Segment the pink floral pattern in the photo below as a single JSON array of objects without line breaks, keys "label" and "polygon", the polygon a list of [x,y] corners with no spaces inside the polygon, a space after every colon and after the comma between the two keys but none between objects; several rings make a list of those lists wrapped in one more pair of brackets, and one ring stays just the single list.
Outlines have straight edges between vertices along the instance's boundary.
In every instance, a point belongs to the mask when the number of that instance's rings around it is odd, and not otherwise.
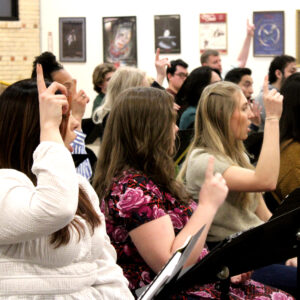
[{"label": "pink floral pattern", "polygon": [[119,210],[121,218],[122,217],[129,217],[131,213],[132,210],[136,210],[136,209],[140,210],[147,205],[150,201],[150,196],[146,195],[144,195],[143,191],[139,188],[128,188],[124,194],[115,193],[120,195],[120,199],[118,203],[117,202],[117,207]]},{"label": "pink floral pattern", "polygon": [[[138,252],[130,238],[129,232],[143,224],[166,215],[170,216],[176,235],[185,226],[196,207],[195,202],[191,201],[190,206],[185,206],[179,203],[171,194],[164,191],[156,185],[145,175],[133,170],[129,170],[124,172],[122,177],[112,183],[110,194],[104,199],[107,204],[108,214],[106,220],[107,232],[111,239],[112,243],[116,249],[118,257],[117,262],[123,269],[125,275],[129,282],[129,286],[132,291],[150,283],[155,276],[154,272],[150,269]],[[279,291],[255,282],[249,279],[246,284],[234,285],[230,286],[230,299],[256,299],[291,300],[293,298]],[[182,294],[176,296],[176,299],[208,299],[220,299],[220,291],[216,288],[214,284],[207,284],[190,290]],[[208,250],[204,247],[199,260],[208,254]],[[105,208],[102,201],[101,209],[105,212]]]}]

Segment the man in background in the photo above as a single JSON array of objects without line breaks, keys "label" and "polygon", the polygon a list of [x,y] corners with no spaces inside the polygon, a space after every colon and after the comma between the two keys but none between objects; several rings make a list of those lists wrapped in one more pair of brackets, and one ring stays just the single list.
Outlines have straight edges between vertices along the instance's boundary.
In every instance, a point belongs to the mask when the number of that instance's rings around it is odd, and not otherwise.
[{"label": "man in background", "polygon": [[[282,56],[277,56],[271,61],[268,74],[269,78],[269,90],[273,89],[274,88],[278,91],[279,91],[285,79],[296,72],[297,70],[296,64],[296,60],[294,57],[287,55],[280,55]],[[260,92],[255,99],[262,107],[261,118],[261,122],[259,130],[262,131],[264,130],[265,116],[265,110],[263,100],[263,91],[262,88]]]},{"label": "man in background", "polygon": [[252,97],[253,91],[253,84],[252,73],[250,69],[248,68],[234,68],[227,73],[224,79],[225,81],[229,81],[237,84],[241,89],[248,102],[251,109],[253,113],[253,117],[251,119],[252,124],[251,125],[251,129],[257,132],[261,123],[261,106],[257,103],[256,103]]},{"label": "man in background", "polygon": [[[234,63],[235,67],[239,67],[241,68],[245,67],[247,62],[252,38],[254,34],[254,29],[255,29],[254,25],[250,24],[248,19],[247,22],[247,33],[241,50],[236,63]],[[201,65],[204,66],[208,66],[214,69],[216,69],[220,71],[220,73],[224,75],[223,68],[220,55],[218,51],[216,50],[210,49],[206,49],[202,54],[200,58]]]},{"label": "man in background", "polygon": [[182,60],[181,59],[177,59],[170,62],[170,66],[168,66],[166,72],[168,84],[168,88],[165,90],[174,96],[175,97],[188,75],[188,64]]}]

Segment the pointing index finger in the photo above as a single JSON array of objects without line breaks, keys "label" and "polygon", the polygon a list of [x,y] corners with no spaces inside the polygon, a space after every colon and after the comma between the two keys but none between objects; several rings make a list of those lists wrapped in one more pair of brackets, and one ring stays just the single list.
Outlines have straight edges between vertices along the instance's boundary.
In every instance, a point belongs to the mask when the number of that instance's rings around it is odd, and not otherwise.
[{"label": "pointing index finger", "polygon": [[160,52],[160,48],[157,48],[156,53],[155,60],[158,61],[159,59]]},{"label": "pointing index finger", "polygon": [[43,70],[41,64],[37,64],[36,66],[37,80],[37,85],[39,94],[43,92],[47,89],[46,86],[44,79],[43,72]]},{"label": "pointing index finger", "polygon": [[269,90],[268,83],[268,75],[266,75],[264,79],[263,90],[263,94],[266,95],[267,94]]}]

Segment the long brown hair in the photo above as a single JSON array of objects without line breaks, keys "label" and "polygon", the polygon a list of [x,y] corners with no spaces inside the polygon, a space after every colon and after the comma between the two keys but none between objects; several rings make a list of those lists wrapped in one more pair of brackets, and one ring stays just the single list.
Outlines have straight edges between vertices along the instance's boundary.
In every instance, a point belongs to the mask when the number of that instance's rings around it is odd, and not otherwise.
[{"label": "long brown hair", "polygon": [[[16,82],[10,86],[1,94],[0,99],[0,168],[12,168],[24,173],[28,176],[35,185],[37,184],[37,179],[31,170],[33,162],[33,153],[40,142],[39,104],[37,86],[35,81],[29,79]],[[79,187],[79,199],[76,214],[86,220],[91,227],[92,230],[101,223],[100,219],[83,190]],[[71,227],[74,227],[78,233],[80,239],[82,234],[84,234],[84,227],[78,220],[73,219],[71,223],[51,235],[50,242],[56,247],[66,244],[70,241],[70,233]],[[62,131],[62,136],[65,136],[69,113],[63,117],[60,128]]]},{"label": "long brown hair", "polygon": [[[219,158],[224,159],[233,165],[251,169],[254,169],[247,158],[246,151],[243,143],[244,142],[235,138],[230,127],[230,121],[233,113],[238,105],[237,97],[241,90],[238,85],[230,82],[223,81],[212,84],[206,87],[203,92],[197,107],[195,119],[195,133],[185,161],[178,175],[178,178],[182,183],[185,179],[188,160],[193,150],[199,148]],[[242,203],[241,206],[246,207],[250,200],[249,193],[241,192],[237,200],[237,203]]]},{"label": "long brown hair", "polygon": [[109,115],[100,150],[93,183],[100,200],[108,195],[113,179],[121,175],[123,170],[127,170],[132,168],[147,175],[156,184],[168,192],[169,192],[180,201],[187,202],[188,198],[183,186],[175,180],[175,170],[172,155],[174,151],[174,145],[173,128],[176,116],[173,107],[173,97],[166,92],[158,89],[152,88],[139,87],[127,89],[119,95]]}]

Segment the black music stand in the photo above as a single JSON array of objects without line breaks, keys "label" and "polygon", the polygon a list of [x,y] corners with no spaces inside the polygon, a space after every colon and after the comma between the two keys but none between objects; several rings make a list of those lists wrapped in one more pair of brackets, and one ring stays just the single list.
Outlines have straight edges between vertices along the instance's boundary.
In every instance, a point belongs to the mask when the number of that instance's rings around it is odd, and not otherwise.
[{"label": "black music stand", "polygon": [[[183,290],[187,290],[195,285],[199,285],[216,282],[220,282],[221,288],[222,299],[228,299],[228,290],[230,282],[230,277],[239,274],[286,260],[293,257],[298,256],[298,261],[300,254],[300,206],[292,211],[275,216],[269,221],[259,226],[242,233],[235,237],[225,240],[218,245],[205,257],[201,261],[189,268],[182,270],[176,280],[171,282],[165,286],[154,299],[168,299],[169,295],[174,295]],[[299,286],[299,275],[298,277],[298,288]],[[298,289],[298,297],[299,295],[299,287]]]}]

